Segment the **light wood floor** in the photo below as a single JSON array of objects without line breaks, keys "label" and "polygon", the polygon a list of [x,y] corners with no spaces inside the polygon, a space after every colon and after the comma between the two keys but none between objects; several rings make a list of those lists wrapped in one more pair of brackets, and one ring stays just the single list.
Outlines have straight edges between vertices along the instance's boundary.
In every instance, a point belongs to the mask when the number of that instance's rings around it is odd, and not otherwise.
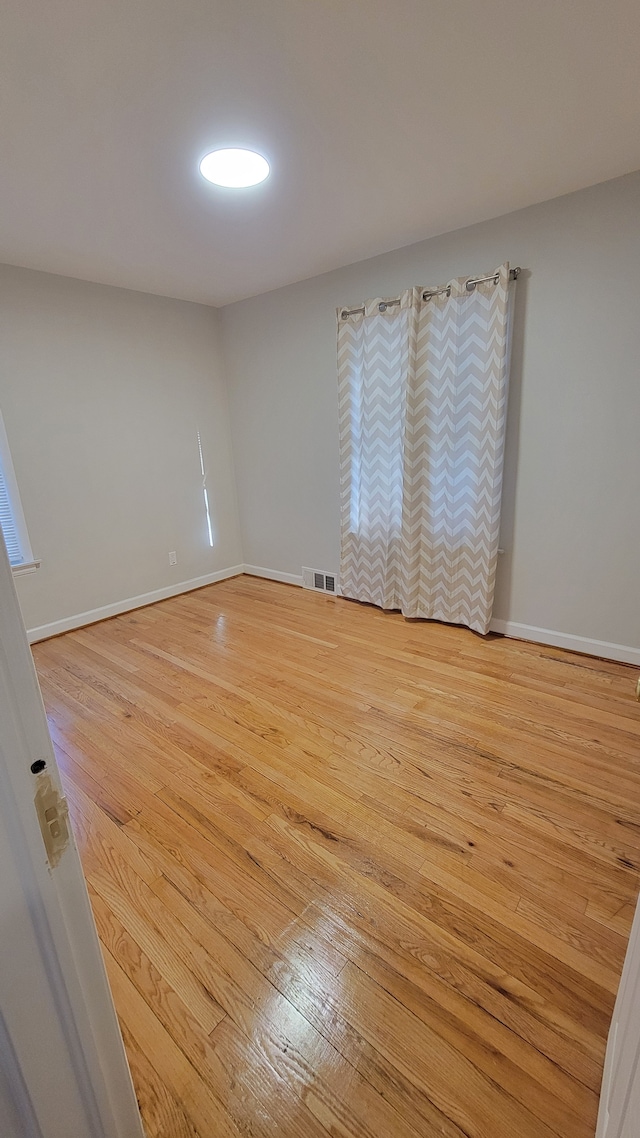
[{"label": "light wood floor", "polygon": [[362,1138],[592,1138],[606,1036],[640,879],[640,706],[633,700],[634,670],[556,650],[425,623],[274,583],[239,577],[38,645],[34,652],[148,1138],[222,1138],[233,1135]]}]

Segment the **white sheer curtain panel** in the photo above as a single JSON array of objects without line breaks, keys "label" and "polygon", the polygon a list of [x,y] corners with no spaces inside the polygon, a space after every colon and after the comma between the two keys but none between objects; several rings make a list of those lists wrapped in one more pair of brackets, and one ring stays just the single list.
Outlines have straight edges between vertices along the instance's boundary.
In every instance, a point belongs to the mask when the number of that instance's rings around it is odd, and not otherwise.
[{"label": "white sheer curtain panel", "polygon": [[341,592],[345,596],[402,611],[404,615],[463,624],[483,634],[490,629],[499,538],[500,509],[508,380],[509,264],[504,264],[480,284],[470,277],[457,278],[441,287],[409,289],[398,298],[370,300],[357,309],[338,309],[338,370],[341,482]]}]

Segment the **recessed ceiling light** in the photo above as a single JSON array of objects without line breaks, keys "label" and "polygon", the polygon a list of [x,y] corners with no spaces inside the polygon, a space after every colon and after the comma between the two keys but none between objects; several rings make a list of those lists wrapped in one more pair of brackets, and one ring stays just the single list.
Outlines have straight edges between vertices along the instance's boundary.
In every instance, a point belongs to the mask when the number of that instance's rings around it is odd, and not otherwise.
[{"label": "recessed ceiling light", "polygon": [[199,169],[204,178],[217,185],[232,188],[244,188],[258,184],[266,179],[270,172],[270,166],[266,159],[258,153],[247,149],[231,148],[217,150],[208,154],[201,160]]}]

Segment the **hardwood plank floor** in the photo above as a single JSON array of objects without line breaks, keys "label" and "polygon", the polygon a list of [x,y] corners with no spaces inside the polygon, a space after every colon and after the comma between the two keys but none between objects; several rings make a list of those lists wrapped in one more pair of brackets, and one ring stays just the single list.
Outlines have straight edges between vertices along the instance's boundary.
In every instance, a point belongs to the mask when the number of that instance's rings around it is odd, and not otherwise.
[{"label": "hardwood plank floor", "polygon": [[640,707],[634,700],[635,672],[626,666],[437,624],[406,622],[398,615],[250,577],[238,577],[34,646],[34,655],[148,1138],[212,1138],[243,1135],[307,1138],[593,1138],[606,1037],[639,885],[640,853]]}]

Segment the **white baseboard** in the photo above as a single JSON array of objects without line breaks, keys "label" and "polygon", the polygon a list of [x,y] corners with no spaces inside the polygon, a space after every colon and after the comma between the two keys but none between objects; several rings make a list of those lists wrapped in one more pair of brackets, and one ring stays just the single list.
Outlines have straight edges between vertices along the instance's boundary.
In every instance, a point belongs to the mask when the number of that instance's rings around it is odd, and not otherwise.
[{"label": "white baseboard", "polygon": [[497,632],[509,637],[566,649],[580,653],[640,666],[640,648],[592,639],[511,621],[495,619],[491,622],[491,631]]},{"label": "white baseboard", "polygon": [[[32,643],[141,607],[244,573],[253,576],[301,587],[303,583],[303,576],[246,564],[238,565],[81,613],[28,630],[28,640]],[[557,647],[580,653],[640,666],[640,648],[592,639],[511,621],[495,619],[491,623],[491,630],[509,637]]]},{"label": "white baseboard", "polygon": [[297,575],[246,564],[243,567],[243,573],[250,575],[302,587],[303,583],[302,575]]},{"label": "white baseboard", "polygon": [[[491,621],[491,630],[512,638],[553,646],[584,654],[640,666],[640,649],[624,645],[592,639],[511,621],[495,619]],[[293,585],[302,586],[303,580],[301,576],[256,566],[244,565],[244,573]]]},{"label": "white baseboard", "polygon": [[240,564],[226,569],[220,570],[195,578],[81,613],[41,626],[27,630],[29,642],[34,643],[89,624],[187,592],[246,572],[244,565]]}]

